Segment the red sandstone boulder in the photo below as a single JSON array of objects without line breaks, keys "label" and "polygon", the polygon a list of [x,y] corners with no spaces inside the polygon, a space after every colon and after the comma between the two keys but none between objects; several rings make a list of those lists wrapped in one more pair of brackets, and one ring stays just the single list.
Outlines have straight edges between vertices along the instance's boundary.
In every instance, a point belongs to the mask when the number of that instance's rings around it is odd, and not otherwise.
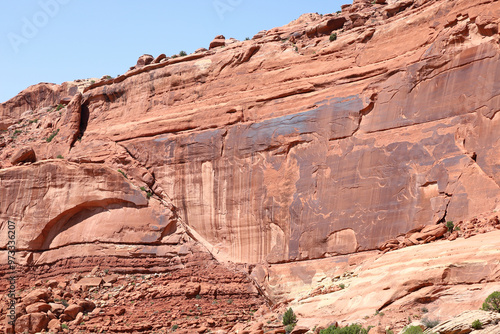
[{"label": "red sandstone boulder", "polygon": [[61,329],[61,322],[57,319],[53,319],[49,321],[47,328],[50,331],[48,332],[56,333],[60,331]]},{"label": "red sandstone boulder", "polygon": [[154,64],[159,63],[163,60],[168,58],[167,57],[165,54],[161,54],[157,56],[153,61]]},{"label": "red sandstone boulder", "polygon": [[27,295],[22,299],[24,305],[28,306],[42,300],[43,301],[47,301],[50,296],[49,291],[46,289],[35,289]]},{"label": "red sandstone boulder", "polygon": [[23,315],[17,318],[15,324],[15,332],[18,333],[25,333],[25,332],[30,330],[31,328],[31,323],[30,318],[31,320],[31,315],[29,314],[25,314],[27,315]]},{"label": "red sandstone boulder", "polygon": [[32,332],[37,333],[47,328],[47,326],[49,322],[48,316],[44,313],[31,313],[30,316],[30,327]]},{"label": "red sandstone boulder", "polygon": [[85,289],[89,287],[95,287],[99,286],[103,283],[103,279],[99,277],[87,277],[86,277],[77,282],[79,283],[76,284]]},{"label": "red sandstone boulder", "polygon": [[90,312],[94,310],[96,306],[94,302],[89,300],[80,300],[75,303],[77,304],[81,307],[83,312]]},{"label": "red sandstone boulder", "polygon": [[65,309],[64,314],[72,318],[73,319],[75,319],[78,313],[82,311],[82,307],[76,304],[71,304]]},{"label": "red sandstone boulder", "polygon": [[214,40],[210,43],[209,49],[213,49],[219,47],[225,46],[226,45],[225,38],[223,35],[218,35],[220,36],[216,36]]},{"label": "red sandstone boulder", "polygon": [[37,302],[35,303],[30,305],[26,307],[26,313],[45,312],[51,310],[51,306],[48,304],[44,302]]},{"label": "red sandstone boulder", "polygon": [[137,61],[136,68],[140,68],[145,66],[148,65],[153,62],[154,59],[152,55],[146,54],[141,56],[140,56]]},{"label": "red sandstone boulder", "polygon": [[22,147],[14,153],[11,159],[11,163],[14,165],[21,164],[21,163],[34,162],[36,161],[36,155],[34,149],[31,147]]}]

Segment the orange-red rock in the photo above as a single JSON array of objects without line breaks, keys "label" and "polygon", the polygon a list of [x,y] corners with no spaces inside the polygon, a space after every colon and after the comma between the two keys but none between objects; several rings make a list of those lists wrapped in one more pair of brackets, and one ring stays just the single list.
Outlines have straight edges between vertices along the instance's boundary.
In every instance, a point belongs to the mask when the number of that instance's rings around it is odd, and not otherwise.
[{"label": "orange-red rock", "polygon": [[[75,272],[89,273],[95,267],[117,269],[121,273],[171,273],[176,276],[160,289],[140,288],[133,282],[105,300],[121,311],[117,295],[141,302],[173,298],[180,305],[218,296],[238,296],[235,310],[243,310],[244,302],[264,293],[276,303],[293,297],[306,316],[305,302],[320,300],[314,315],[355,320],[392,305],[403,308],[417,301],[455,307],[458,301],[441,293],[444,285],[468,300],[462,305],[475,305],[498,278],[495,259],[476,247],[491,238],[500,224],[472,221],[472,217],[499,209],[500,190],[499,125],[500,96],[499,7],[496,1],[357,1],[342,7],[342,13],[304,15],[287,25],[257,33],[250,42],[216,37],[209,49],[178,58],[142,56],[131,70],[115,79],[34,85],[0,106],[0,158],[0,274],[7,273],[8,220],[15,222],[20,270],[34,281]],[[128,304],[124,314],[103,311],[108,318],[100,320],[109,331],[150,330],[150,324],[113,323],[112,317],[138,316]],[[77,283],[84,275],[69,279],[57,298],[89,298]],[[38,162],[20,167],[16,150],[30,145]],[[479,262],[474,265],[445,245],[459,244]],[[243,312],[214,319],[214,328],[241,318]],[[463,222],[460,232],[448,235],[442,221]],[[18,325],[29,329],[33,320],[43,324],[43,317],[22,315]],[[22,295],[25,306],[49,299],[48,295]],[[417,278],[383,276],[402,267]],[[316,282],[322,271],[335,272],[333,281]],[[440,250],[449,257],[435,259],[424,249]],[[256,286],[247,276],[249,272],[262,285]],[[61,321],[70,321],[79,314],[73,312]],[[483,289],[476,296],[470,285]],[[379,247],[388,252],[377,259]],[[184,330],[203,324],[192,322]],[[176,317],[186,317],[179,308]]]}]

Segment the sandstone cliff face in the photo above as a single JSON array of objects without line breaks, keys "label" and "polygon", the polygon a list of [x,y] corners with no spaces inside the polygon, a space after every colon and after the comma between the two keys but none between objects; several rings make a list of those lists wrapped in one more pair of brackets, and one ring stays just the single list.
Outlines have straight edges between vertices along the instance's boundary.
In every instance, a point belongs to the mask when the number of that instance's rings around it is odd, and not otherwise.
[{"label": "sandstone cliff face", "polygon": [[[260,263],[288,266],[288,262],[321,259],[374,250],[383,243],[420,226],[446,221],[458,221],[500,208],[500,172],[498,168],[500,90],[499,1],[423,1],[357,2],[334,15],[305,15],[283,27],[261,32],[249,41],[226,40],[224,45],[173,59],[162,57],[136,67],[120,77],[93,82],[33,86],[0,106],[0,129],[7,129],[0,141],[0,248],[5,249],[7,220],[16,220],[24,265],[63,264],[83,256],[127,258],[135,257],[168,258],[173,264],[189,254],[202,254],[212,261],[225,260],[247,264],[271,296],[276,280],[286,279]],[[36,153],[37,163],[13,167],[24,161],[10,158],[27,145]],[[286,292],[273,294],[277,300],[286,298]],[[67,106],[54,110],[62,98]],[[383,296],[380,307],[393,297]],[[337,40],[329,41],[331,33],[336,32]]]},{"label": "sandstone cliff face", "polygon": [[[224,48],[133,70],[127,77],[87,90],[83,107],[89,118],[81,144],[75,146],[75,159],[91,159],[90,149],[96,141],[117,143],[154,177],[155,188],[170,197],[185,222],[234,261],[249,262],[278,262],[315,258],[376,248],[382,242],[419,225],[461,219],[496,208],[499,191],[494,151],[499,142],[494,130],[500,105],[497,75],[499,69],[498,34],[484,36],[476,20],[486,15],[498,18],[498,3],[431,2],[385,20],[377,18],[376,11],[365,25],[339,33],[337,41],[330,42],[327,36],[310,38],[303,32],[304,24],[295,22],[247,42],[234,43]],[[310,25],[321,25],[327,18],[317,17]],[[287,38],[295,38],[297,50]]]}]

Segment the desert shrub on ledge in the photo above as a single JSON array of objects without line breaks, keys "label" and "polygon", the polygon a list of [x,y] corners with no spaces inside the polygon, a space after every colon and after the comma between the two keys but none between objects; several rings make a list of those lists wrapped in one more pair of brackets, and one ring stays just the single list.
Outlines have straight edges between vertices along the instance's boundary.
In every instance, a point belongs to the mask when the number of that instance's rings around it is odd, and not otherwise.
[{"label": "desert shrub on ledge", "polygon": [[337,327],[333,325],[327,328],[320,331],[320,334],[367,334],[368,330],[363,328],[361,325],[357,324],[351,324],[351,325],[344,327]]},{"label": "desert shrub on ledge", "polygon": [[487,311],[492,311],[500,313],[500,291],[496,291],[492,293],[485,299],[485,300],[482,306],[482,310]]}]

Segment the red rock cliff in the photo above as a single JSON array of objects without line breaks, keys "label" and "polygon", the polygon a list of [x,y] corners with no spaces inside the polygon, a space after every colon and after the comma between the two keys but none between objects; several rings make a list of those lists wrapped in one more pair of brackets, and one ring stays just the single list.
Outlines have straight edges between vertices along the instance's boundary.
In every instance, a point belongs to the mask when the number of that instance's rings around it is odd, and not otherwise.
[{"label": "red rock cliff", "polygon": [[[7,219],[18,221],[19,246],[25,254],[25,263],[43,265],[82,255],[128,257],[140,255],[173,258],[192,252],[210,252],[217,259],[252,264],[308,260],[377,249],[382,243],[420,226],[460,220],[499,208],[500,174],[498,167],[500,91],[499,2],[489,0],[411,1],[356,1],[340,13],[325,15],[307,14],[285,26],[261,32],[248,41],[217,39],[219,46],[182,57],[143,61],[124,75],[88,85],[81,96],[75,84],[33,87],[0,106],[0,127],[7,128],[0,143],[2,169],[0,173],[0,247],[5,250]],[[17,149],[29,145],[39,162],[13,168],[22,158],[14,158]],[[66,107],[55,111],[55,106],[65,96],[73,99]],[[67,248],[66,254],[54,251]]]}]

